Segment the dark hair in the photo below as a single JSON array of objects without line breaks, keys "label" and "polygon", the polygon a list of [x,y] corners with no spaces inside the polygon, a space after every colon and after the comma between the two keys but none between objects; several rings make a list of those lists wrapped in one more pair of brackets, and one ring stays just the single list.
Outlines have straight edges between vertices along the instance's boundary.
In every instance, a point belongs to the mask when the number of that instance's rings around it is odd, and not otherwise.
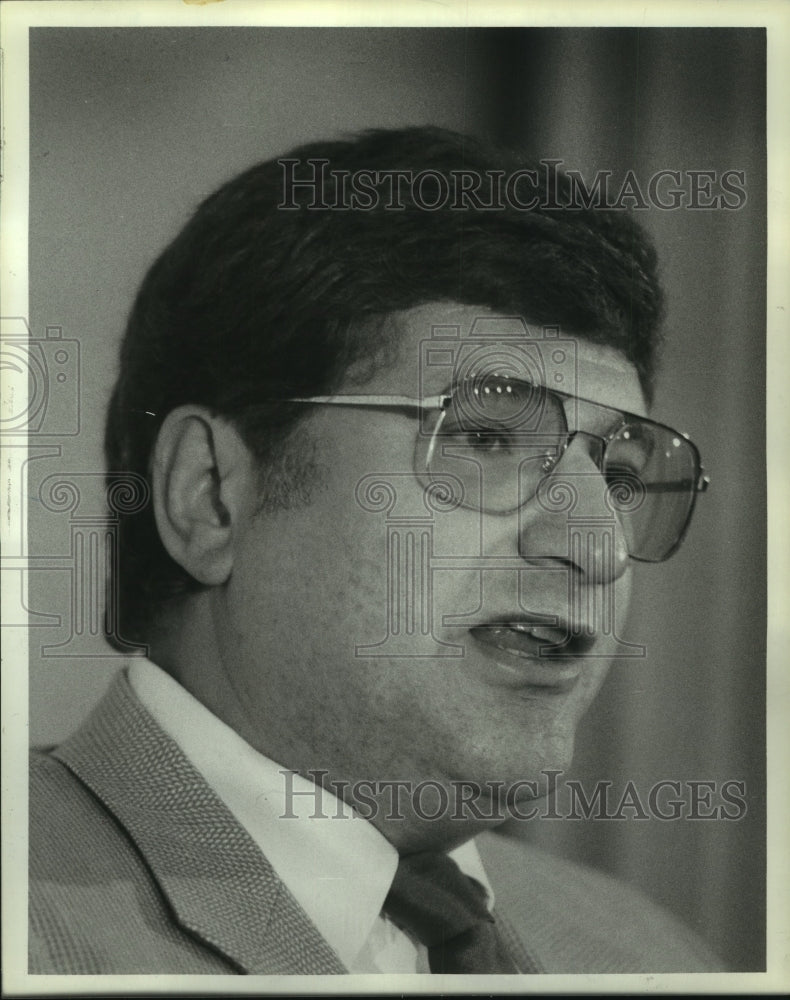
[{"label": "dark hair", "polygon": [[[563,331],[618,348],[635,366],[649,398],[662,302],[653,250],[639,226],[623,211],[569,207],[567,178],[454,132],[427,127],[367,131],[348,140],[305,145],[289,154],[299,168],[273,160],[252,167],[208,197],[146,275],[131,312],[122,346],[120,373],[110,404],[105,443],[109,475],[131,472],[147,478],[151,453],[162,419],[179,404],[199,403],[233,421],[263,468],[275,465],[304,408],[270,401],[284,396],[324,394],[336,389],[352,361],[374,357],[381,347],[377,321],[396,311],[432,301],[455,301],[562,327]],[[479,207],[427,209],[404,184],[401,209],[386,208],[391,180],[372,184],[382,195],[369,210],[310,208],[318,196],[306,186],[284,191],[287,170],[309,177],[308,160],[328,160],[317,203],[335,204],[339,196],[337,171],[428,171],[448,178],[452,170],[509,173],[531,167],[535,173],[520,180],[520,202],[537,201],[536,207],[526,211],[507,203],[493,210]],[[165,553],[149,506],[120,517],[116,597],[122,638],[145,642],[153,620],[168,600],[198,585]]]}]

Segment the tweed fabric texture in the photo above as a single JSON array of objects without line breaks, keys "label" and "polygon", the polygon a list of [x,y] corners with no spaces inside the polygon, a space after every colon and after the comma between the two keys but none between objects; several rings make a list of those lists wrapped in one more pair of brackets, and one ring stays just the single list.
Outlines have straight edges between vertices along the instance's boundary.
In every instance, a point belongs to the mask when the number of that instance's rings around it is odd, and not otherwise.
[{"label": "tweed fabric texture", "polygon": [[[36,839],[31,838],[31,955],[45,956],[55,966],[47,971],[142,973],[220,971],[275,974],[342,973],[346,971],[248,835],[171,740],[165,736],[134,696],[125,675],[120,675],[83,728],[35,768],[38,782],[47,770],[50,783],[50,800],[59,802],[56,815],[36,815]],[[153,913],[156,928],[168,923],[174,947],[152,953],[140,943],[149,938]],[[225,970],[192,968],[188,959],[200,941],[206,954],[222,958]],[[68,959],[76,956],[91,967],[73,968]],[[85,822],[90,807],[93,820]]]},{"label": "tweed fabric texture", "polygon": [[[30,805],[30,973],[91,974],[343,974],[346,970],[249,836],[175,745],[160,729],[138,701],[122,673],[81,729],[54,752],[32,754]],[[486,832],[476,842],[496,895],[497,925],[522,972],[671,972],[722,971],[722,967],[687,929],[632,890],[610,878],[538,851],[515,837]]]}]

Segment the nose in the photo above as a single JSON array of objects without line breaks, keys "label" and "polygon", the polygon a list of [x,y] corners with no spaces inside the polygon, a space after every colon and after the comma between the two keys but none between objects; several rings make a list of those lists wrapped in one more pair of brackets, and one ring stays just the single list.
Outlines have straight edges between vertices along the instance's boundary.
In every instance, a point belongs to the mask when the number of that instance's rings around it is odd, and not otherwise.
[{"label": "nose", "polygon": [[519,553],[524,562],[545,566],[548,559],[570,567],[589,584],[606,584],[622,576],[628,567],[627,543],[622,526],[606,500],[607,495],[606,482],[599,467],[603,444],[601,438],[579,431],[574,436],[558,464],[542,481],[534,497],[519,510]]}]

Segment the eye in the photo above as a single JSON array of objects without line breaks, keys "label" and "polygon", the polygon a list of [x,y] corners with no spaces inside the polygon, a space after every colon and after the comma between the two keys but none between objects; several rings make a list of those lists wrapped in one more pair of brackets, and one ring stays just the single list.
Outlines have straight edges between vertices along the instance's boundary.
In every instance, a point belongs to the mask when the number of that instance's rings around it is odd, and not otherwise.
[{"label": "eye", "polygon": [[650,463],[655,447],[654,435],[648,427],[634,423],[622,425],[610,440],[606,449],[604,473],[608,479],[610,475],[617,478],[631,478],[642,475]]},{"label": "eye", "polygon": [[495,428],[487,427],[476,430],[457,430],[457,436],[466,444],[473,447],[475,451],[492,455],[513,453],[514,441],[512,433],[505,428]]},{"label": "eye", "polygon": [[606,462],[604,469],[604,476],[607,483],[610,487],[622,484],[632,486],[636,483],[641,481],[640,475],[641,467],[636,464],[630,464],[621,460],[617,462]]}]

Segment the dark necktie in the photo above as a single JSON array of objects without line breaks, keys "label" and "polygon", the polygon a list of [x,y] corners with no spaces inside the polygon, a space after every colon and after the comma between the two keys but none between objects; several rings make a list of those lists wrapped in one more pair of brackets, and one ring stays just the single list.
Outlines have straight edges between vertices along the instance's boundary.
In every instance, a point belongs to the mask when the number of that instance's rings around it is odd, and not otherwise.
[{"label": "dark necktie", "polygon": [[430,973],[486,974],[500,973],[514,974],[519,971],[499,938],[494,920],[486,905],[486,891],[480,883],[464,874],[447,854],[424,852],[402,857],[384,906],[384,911],[390,919],[409,932],[428,948]]}]

